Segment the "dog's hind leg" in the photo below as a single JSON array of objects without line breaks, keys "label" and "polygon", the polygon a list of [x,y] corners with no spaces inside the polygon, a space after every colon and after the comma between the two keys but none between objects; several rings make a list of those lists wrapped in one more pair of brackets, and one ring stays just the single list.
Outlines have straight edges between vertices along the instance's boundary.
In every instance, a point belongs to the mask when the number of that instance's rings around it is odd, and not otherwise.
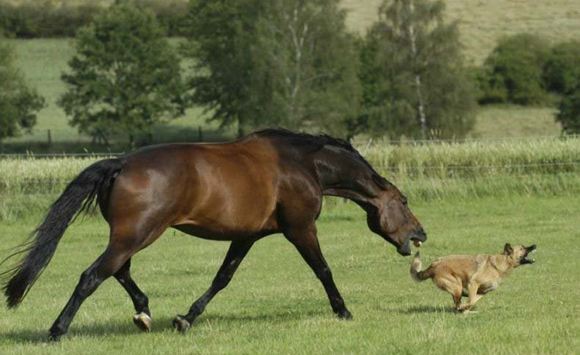
[{"label": "dog's hind leg", "polygon": [[457,309],[461,312],[465,312],[469,311],[482,296],[482,295],[478,294],[478,290],[479,286],[477,283],[473,282],[468,285],[468,302],[462,305]]}]

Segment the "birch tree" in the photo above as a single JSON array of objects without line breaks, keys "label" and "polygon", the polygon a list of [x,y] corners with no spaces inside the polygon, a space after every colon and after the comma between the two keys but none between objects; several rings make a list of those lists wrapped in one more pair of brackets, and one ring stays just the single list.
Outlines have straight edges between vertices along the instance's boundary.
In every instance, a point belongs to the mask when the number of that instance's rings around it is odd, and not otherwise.
[{"label": "birch tree", "polygon": [[235,124],[241,127],[240,133],[258,127],[277,126],[310,131],[323,131],[339,135],[346,136],[347,122],[357,115],[360,99],[360,87],[357,76],[358,58],[353,37],[347,33],[344,23],[345,13],[338,8],[338,0],[275,0],[264,2],[253,0],[224,0],[216,1],[200,0],[192,3],[190,15],[190,41],[186,49],[190,57],[194,59],[196,76],[190,81],[195,102],[213,111],[213,118],[225,126]]},{"label": "birch tree", "polygon": [[466,73],[460,46],[457,23],[446,24],[443,19],[444,5],[442,1],[415,0],[386,0],[379,9],[379,19],[368,32],[361,54],[362,67],[361,78],[363,85],[363,112],[359,120],[359,130],[369,130],[374,134],[387,135],[393,138],[404,136],[426,139],[439,138],[462,137],[472,128],[474,121],[475,96],[472,84]]}]

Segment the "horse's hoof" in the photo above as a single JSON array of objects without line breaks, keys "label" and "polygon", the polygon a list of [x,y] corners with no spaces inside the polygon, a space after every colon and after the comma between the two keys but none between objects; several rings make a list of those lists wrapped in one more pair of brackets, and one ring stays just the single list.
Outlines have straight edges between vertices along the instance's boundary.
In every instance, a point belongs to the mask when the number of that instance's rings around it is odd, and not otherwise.
[{"label": "horse's hoof", "polygon": [[133,321],[138,328],[145,332],[150,332],[151,330],[151,325],[152,321],[151,317],[147,314],[143,312],[140,313],[133,316]]},{"label": "horse's hoof", "polygon": [[48,341],[51,342],[59,342],[61,337],[61,334],[56,334],[50,333],[48,337]]},{"label": "horse's hoof", "polygon": [[186,319],[181,316],[177,315],[179,316],[176,316],[172,323],[173,323],[174,328],[178,331],[182,333],[184,333],[190,328],[191,324]]},{"label": "horse's hoof", "polygon": [[352,320],[352,314],[346,309],[343,310],[338,312],[337,313],[338,317],[343,320]]}]

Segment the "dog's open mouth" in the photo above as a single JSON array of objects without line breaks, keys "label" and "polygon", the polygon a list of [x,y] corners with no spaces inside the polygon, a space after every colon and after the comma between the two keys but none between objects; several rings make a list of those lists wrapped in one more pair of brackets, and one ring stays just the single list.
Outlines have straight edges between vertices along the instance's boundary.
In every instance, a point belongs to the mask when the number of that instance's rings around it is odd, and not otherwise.
[{"label": "dog's open mouth", "polygon": [[533,255],[536,251],[536,245],[532,245],[532,246],[526,248],[526,253],[521,259],[521,264],[533,264],[535,261],[534,257],[533,259]]}]

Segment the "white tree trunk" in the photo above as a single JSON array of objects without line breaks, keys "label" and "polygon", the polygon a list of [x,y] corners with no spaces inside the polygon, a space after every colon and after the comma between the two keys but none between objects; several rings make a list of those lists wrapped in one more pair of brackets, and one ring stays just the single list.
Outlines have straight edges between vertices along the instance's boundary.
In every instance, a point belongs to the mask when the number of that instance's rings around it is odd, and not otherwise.
[{"label": "white tree trunk", "polygon": [[[415,73],[415,84],[418,107],[417,107],[421,129],[422,138],[427,140],[427,119],[425,113],[425,106],[423,97],[422,92],[422,83],[421,76],[418,69],[417,60],[418,62],[417,54],[416,39],[416,35],[412,21],[409,21],[407,30],[411,47],[411,52],[413,59],[413,70]],[[412,16],[414,9],[414,0],[409,0],[405,2],[407,3],[410,16]]]}]

